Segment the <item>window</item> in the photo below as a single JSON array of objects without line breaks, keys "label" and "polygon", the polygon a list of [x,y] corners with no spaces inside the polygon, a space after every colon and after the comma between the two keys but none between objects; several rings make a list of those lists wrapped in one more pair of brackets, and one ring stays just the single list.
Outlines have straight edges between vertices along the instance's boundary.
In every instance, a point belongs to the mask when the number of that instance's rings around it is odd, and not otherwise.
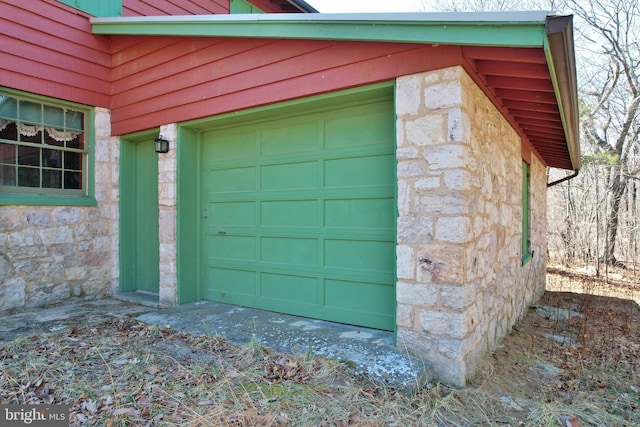
[{"label": "window", "polygon": [[522,264],[525,264],[532,258],[533,254],[531,250],[530,231],[530,175],[530,165],[523,161],[522,164],[522,239]]},{"label": "window", "polygon": [[13,194],[37,196],[45,195],[64,196],[89,196],[88,167],[90,142],[87,138],[86,124],[90,111],[45,102],[0,91],[0,192],[3,200],[7,194]]}]

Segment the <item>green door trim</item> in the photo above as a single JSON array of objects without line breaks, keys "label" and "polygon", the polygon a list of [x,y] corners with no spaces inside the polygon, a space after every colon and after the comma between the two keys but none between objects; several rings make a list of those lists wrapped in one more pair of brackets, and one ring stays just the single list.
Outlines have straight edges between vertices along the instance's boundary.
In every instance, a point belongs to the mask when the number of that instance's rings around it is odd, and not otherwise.
[{"label": "green door trim", "polygon": [[[157,193],[158,184],[156,168],[155,178],[143,183],[138,183],[138,144],[147,143],[145,149],[152,149],[152,144],[147,144],[159,134],[157,130],[138,133],[121,138],[120,145],[119,188],[120,199],[119,204],[119,250],[120,292],[124,293],[142,290],[157,293],[159,281],[155,285],[139,284],[140,263],[146,263],[143,267],[153,275],[157,274],[159,280],[159,244],[157,244],[159,233],[158,226],[145,231],[151,234],[152,238],[146,239],[142,246],[138,235],[138,214],[146,218],[153,218],[154,214],[157,222],[159,215],[159,207],[156,202],[154,209],[149,206],[145,207],[148,211],[140,212],[137,199],[138,185],[153,187]],[[140,258],[141,253],[147,254]]]},{"label": "green door trim", "polygon": [[[177,249],[178,303],[185,303],[200,300],[204,297],[201,286],[202,270],[200,255],[203,242],[202,207],[200,198],[201,188],[201,170],[200,159],[203,147],[202,134],[205,129],[232,127],[249,121],[253,123],[270,120],[274,117],[280,118],[322,110],[336,105],[353,106],[383,99],[392,100],[394,95],[395,82],[393,81],[339,92],[266,106],[185,123],[178,126],[177,164]],[[395,329],[395,292],[393,292],[393,329]],[[395,288],[396,274],[394,266],[391,286]],[[395,230],[392,237],[394,247],[396,243]],[[397,200],[397,188],[394,184],[394,196]],[[395,164],[395,151],[393,157]],[[397,210],[393,213],[397,216]]]}]

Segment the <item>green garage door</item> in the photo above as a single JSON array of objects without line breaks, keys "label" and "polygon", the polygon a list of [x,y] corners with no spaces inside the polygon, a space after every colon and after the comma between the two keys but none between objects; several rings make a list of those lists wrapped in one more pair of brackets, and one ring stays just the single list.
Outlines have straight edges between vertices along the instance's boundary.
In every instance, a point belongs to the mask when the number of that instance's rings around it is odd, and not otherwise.
[{"label": "green garage door", "polygon": [[367,104],[272,119],[202,132],[202,192],[204,227],[202,246],[202,295],[206,299],[309,317],[390,330],[394,329],[395,295],[395,224],[396,220],[394,111],[391,99]]}]

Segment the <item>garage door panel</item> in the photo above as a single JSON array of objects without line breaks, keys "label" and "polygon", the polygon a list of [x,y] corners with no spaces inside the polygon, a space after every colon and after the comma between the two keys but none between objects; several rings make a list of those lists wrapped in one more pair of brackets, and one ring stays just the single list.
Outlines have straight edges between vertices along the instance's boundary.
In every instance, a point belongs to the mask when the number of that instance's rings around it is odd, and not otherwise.
[{"label": "garage door panel", "polygon": [[328,188],[338,188],[343,187],[389,185],[389,176],[393,176],[395,169],[395,160],[393,155],[389,155],[367,156],[348,158],[327,160],[324,164],[325,168],[324,174],[325,178],[325,186]]},{"label": "garage door panel", "polygon": [[292,153],[300,153],[314,151],[318,148],[317,145],[318,121],[315,120],[304,123],[297,123],[295,119],[290,119],[284,123],[278,123],[276,128],[263,130],[261,133],[261,139],[260,143],[262,155],[280,155]]},{"label": "garage door panel", "polygon": [[222,161],[238,159],[246,159],[255,157],[257,153],[257,146],[258,137],[256,131],[247,132],[243,132],[236,129],[220,132],[204,132],[203,137],[207,142],[206,161]]},{"label": "garage door panel", "polygon": [[276,201],[263,201],[261,204],[261,225],[268,227],[316,227],[318,223],[318,214],[317,201],[313,200],[280,200]]},{"label": "garage door panel", "polygon": [[384,108],[380,108],[370,110],[366,114],[350,115],[345,111],[343,116],[330,119],[325,122],[325,147],[330,148],[351,147],[364,145],[387,144],[387,136],[394,131],[393,124],[388,119],[388,110]]},{"label": "garage door panel", "polygon": [[207,239],[207,245],[210,247],[208,252],[211,259],[216,259],[219,263],[221,260],[230,261],[256,261],[256,237],[250,236],[239,236],[221,235],[215,231],[210,233]]},{"label": "garage door panel", "polygon": [[209,281],[216,284],[215,289],[209,289],[209,292],[213,291],[219,293],[253,296],[256,295],[256,279],[257,273],[254,271],[212,267],[208,270],[210,271]]},{"label": "garage door panel", "polygon": [[205,179],[208,185],[207,190],[211,193],[218,193],[255,191],[256,187],[256,167],[245,167],[243,168],[239,168],[215,170],[208,171],[205,175]]},{"label": "garage door panel", "polygon": [[352,270],[390,272],[394,270],[395,247],[394,242],[382,241],[350,240],[326,239],[324,246],[325,266],[331,268],[338,268]]},{"label": "garage door panel", "polygon": [[396,203],[394,198],[390,197],[389,198],[357,199],[351,199],[325,200],[324,205],[325,226],[333,228],[357,229],[361,228],[382,229],[392,229],[395,218],[394,212]]},{"label": "garage door panel", "polygon": [[207,203],[205,208],[209,216],[209,224],[213,226],[255,226],[257,203],[253,201],[227,202],[220,201],[216,202]]},{"label": "garage door panel", "polygon": [[[326,305],[333,308],[380,315],[380,313],[393,313],[395,302],[395,290],[393,286],[385,285],[376,285],[366,282],[343,281],[330,279],[325,281],[325,293]],[[366,294],[366,298],[361,297]]]},{"label": "garage door panel", "polygon": [[288,190],[311,189],[317,188],[318,184],[317,161],[306,162],[282,164],[263,166],[261,169],[261,176],[262,190]]},{"label": "garage door panel", "polygon": [[266,263],[276,263],[285,266],[293,266],[291,265],[315,267],[318,265],[318,243],[317,239],[290,238],[276,237],[263,237],[261,240],[261,260]]},{"label": "garage door panel", "polygon": [[318,278],[314,277],[308,277],[297,275],[289,275],[265,273],[261,275],[261,283],[262,297],[273,300],[298,303],[301,304],[318,305]]}]

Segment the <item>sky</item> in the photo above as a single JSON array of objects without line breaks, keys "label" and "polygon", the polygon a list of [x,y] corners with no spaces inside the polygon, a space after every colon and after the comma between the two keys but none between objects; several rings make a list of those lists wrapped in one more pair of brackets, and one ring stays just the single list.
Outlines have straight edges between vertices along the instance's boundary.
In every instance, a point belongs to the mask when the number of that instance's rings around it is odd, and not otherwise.
[{"label": "sky", "polygon": [[394,0],[390,1],[376,0],[304,0],[309,4],[322,13],[340,13],[357,12],[361,13],[368,12],[416,12],[421,0]]}]

